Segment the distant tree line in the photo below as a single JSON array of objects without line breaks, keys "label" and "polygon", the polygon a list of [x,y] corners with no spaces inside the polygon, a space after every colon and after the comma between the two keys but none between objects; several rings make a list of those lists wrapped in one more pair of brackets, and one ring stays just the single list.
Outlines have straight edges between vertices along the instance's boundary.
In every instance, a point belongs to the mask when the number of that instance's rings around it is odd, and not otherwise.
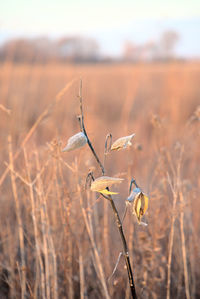
[{"label": "distant tree line", "polygon": [[15,62],[24,62],[33,63],[37,62],[44,63],[48,61],[55,61],[77,63],[86,62],[119,61],[127,61],[136,62],[141,61],[170,60],[175,58],[174,50],[179,37],[177,33],[173,31],[168,31],[163,33],[159,41],[157,42],[153,41],[140,45],[135,44],[132,42],[128,41],[124,43],[121,57],[114,59],[111,57],[102,57],[100,53],[100,48],[98,42],[92,38],[76,37],[75,36],[69,37],[65,37],[55,40],[50,39],[45,37],[33,38],[32,39],[22,38],[13,39],[6,42],[0,46],[0,61],[11,60]]},{"label": "distant tree line", "polygon": [[12,60],[16,62],[45,62],[50,61],[83,62],[94,62],[99,60],[99,48],[98,43],[94,40],[89,38],[77,37],[66,37],[56,40],[52,40],[43,36],[38,38],[31,39],[23,38],[13,39],[6,42],[0,47],[0,61],[7,59]]},{"label": "distant tree line", "polygon": [[123,56],[124,60],[137,62],[138,61],[168,61],[173,59],[176,58],[175,51],[175,47],[179,39],[179,35],[174,31],[167,31],[163,33],[158,41],[150,41],[146,43],[139,45],[129,41],[125,42],[124,47]]}]

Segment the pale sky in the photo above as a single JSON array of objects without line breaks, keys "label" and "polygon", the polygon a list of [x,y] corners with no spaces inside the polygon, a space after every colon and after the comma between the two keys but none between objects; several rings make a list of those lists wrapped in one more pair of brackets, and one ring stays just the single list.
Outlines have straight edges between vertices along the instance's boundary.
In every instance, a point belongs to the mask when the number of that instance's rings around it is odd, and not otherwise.
[{"label": "pale sky", "polygon": [[77,34],[94,37],[101,42],[103,48],[111,49],[111,52],[120,47],[120,43],[127,39],[145,40],[149,40],[153,38],[168,26],[171,29],[180,29],[181,36],[186,39],[185,46],[189,40],[192,44],[194,55],[200,52],[199,37],[195,39],[196,34],[200,34],[200,0],[170,0],[166,1],[158,0],[104,0],[100,1],[94,0],[59,0],[55,1],[49,0],[0,0],[0,40],[14,36],[22,36],[45,35],[52,37]]}]

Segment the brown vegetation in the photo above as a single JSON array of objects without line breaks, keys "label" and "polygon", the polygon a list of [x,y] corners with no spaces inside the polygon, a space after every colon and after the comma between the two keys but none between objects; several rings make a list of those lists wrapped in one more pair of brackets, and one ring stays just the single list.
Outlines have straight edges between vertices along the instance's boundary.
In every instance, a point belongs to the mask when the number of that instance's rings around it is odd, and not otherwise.
[{"label": "brown vegetation", "polygon": [[0,191],[0,298],[101,298],[129,298],[130,292],[124,263],[121,259],[114,275],[109,279],[122,248],[110,207],[105,199],[93,192],[83,190],[88,171],[92,169],[96,177],[102,175],[87,146],[72,152],[61,153],[60,149],[64,147],[69,137],[79,132],[79,125],[76,117],[79,113],[79,101],[77,97],[80,77],[83,81],[83,90],[85,121],[87,132],[99,156],[103,160],[105,137],[108,133],[112,133],[114,139],[136,133],[132,147],[120,152],[113,152],[106,157],[106,174],[110,176],[122,177],[126,179],[116,188],[120,193],[113,198],[122,216],[124,210],[130,181],[133,176],[150,199],[148,212],[145,217],[148,226],[140,226],[129,210],[124,221],[124,230],[127,238],[138,298],[198,298],[199,294],[200,275],[198,239],[200,235],[199,226],[200,154],[199,107],[200,89],[199,85],[200,65],[189,63],[176,64],[126,65],[116,65],[80,66],[52,64],[40,65],[16,65],[8,61],[0,66],[0,144],[1,148]]}]

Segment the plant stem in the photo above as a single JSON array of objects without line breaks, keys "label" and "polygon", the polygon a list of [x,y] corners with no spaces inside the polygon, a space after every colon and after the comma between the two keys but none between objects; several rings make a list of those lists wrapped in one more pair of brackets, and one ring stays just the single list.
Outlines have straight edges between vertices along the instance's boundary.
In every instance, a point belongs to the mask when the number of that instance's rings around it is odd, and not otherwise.
[{"label": "plant stem", "polygon": [[[109,199],[114,214],[116,223],[121,239],[123,247],[123,253],[125,260],[126,265],[128,274],[129,282],[131,293],[133,299],[137,299],[136,291],[134,282],[132,269],[131,267],[129,255],[128,248],[125,236],[123,230],[122,221],[121,223],[120,217],[114,202],[111,196],[109,195],[108,197],[103,195],[108,201]],[[95,158],[101,169],[103,175],[105,174],[105,170],[92,145],[87,134],[84,124],[84,118],[82,100],[82,80],[80,83],[79,95],[80,105],[80,110],[81,114],[79,117],[80,126],[82,131],[85,135],[87,139],[87,142]]]},{"label": "plant stem", "polygon": [[16,181],[15,177],[13,173],[14,169],[14,160],[12,146],[12,139],[11,135],[8,136],[9,154],[9,160],[11,172],[11,181],[13,196],[15,201],[16,209],[16,214],[18,226],[19,241],[20,255],[21,263],[20,261],[19,273],[21,276],[21,299],[25,299],[26,297],[26,268],[25,251],[24,240],[23,221],[20,206],[20,201],[18,195]]},{"label": "plant stem", "polygon": [[111,196],[109,196],[109,198],[113,211],[113,212],[115,216],[117,226],[119,231],[123,246],[123,254],[125,259],[128,275],[130,288],[131,290],[132,298],[137,298],[136,293],[133,277],[132,269],[131,267],[129,255],[127,243],[125,237],[123,230],[123,227],[120,219],[119,214],[116,207],[114,202]]}]

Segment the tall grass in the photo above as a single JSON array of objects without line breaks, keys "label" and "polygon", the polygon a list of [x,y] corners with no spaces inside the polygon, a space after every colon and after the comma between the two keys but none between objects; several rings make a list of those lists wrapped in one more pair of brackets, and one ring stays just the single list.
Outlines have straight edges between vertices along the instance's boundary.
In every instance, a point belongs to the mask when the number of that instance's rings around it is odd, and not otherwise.
[{"label": "tall grass", "polygon": [[114,275],[108,280],[114,268],[119,255],[122,250],[110,208],[106,201],[90,192],[83,193],[82,188],[89,170],[93,170],[96,177],[101,175],[94,158],[86,147],[72,153],[61,153],[60,149],[69,137],[79,131],[79,127],[76,116],[79,112],[78,87],[80,75],[83,80],[83,91],[86,128],[98,154],[103,161],[105,135],[111,131],[114,139],[134,133],[133,147],[127,150],[114,153],[106,157],[106,169],[109,174],[124,177],[126,181],[119,186],[120,196],[116,195],[114,201],[121,215],[123,214],[131,176],[137,177],[138,183],[150,196],[149,210],[146,216],[147,227],[139,226],[129,210],[123,224],[133,265],[138,298],[196,298],[200,295],[198,287],[200,283],[199,250],[199,196],[200,184],[199,119],[198,110],[200,91],[198,79],[200,74],[200,65],[189,63],[178,64],[75,66],[51,64],[43,65],[17,65],[7,62],[0,67],[0,143],[1,148],[0,191],[0,298],[130,298],[130,293],[124,264],[121,260]]}]

